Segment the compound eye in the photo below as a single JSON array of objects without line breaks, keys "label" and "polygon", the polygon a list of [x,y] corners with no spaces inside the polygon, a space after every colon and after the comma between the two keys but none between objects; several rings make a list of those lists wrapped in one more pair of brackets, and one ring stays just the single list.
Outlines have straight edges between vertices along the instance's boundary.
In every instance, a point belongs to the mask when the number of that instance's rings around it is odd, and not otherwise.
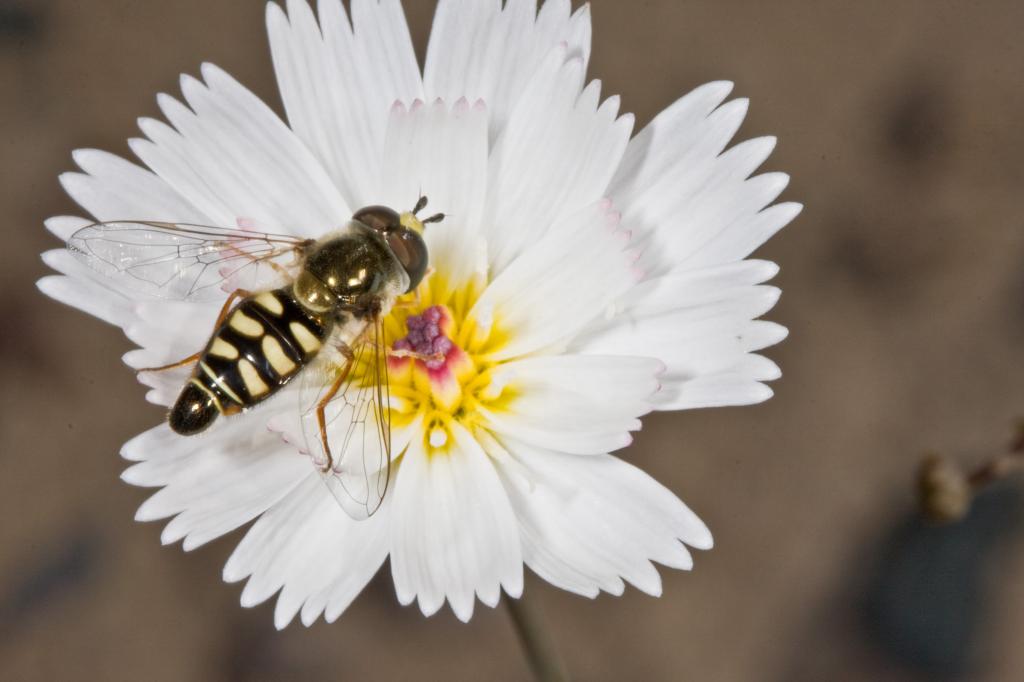
[{"label": "compound eye", "polygon": [[375,206],[363,207],[353,215],[353,220],[360,222],[374,230],[380,232],[384,232],[398,228],[400,224],[400,217],[398,213],[392,209],[384,206]]},{"label": "compound eye", "polygon": [[428,254],[426,244],[419,234],[411,230],[403,228],[386,233],[386,238],[389,246],[408,275],[410,280],[407,292],[411,291],[417,287],[422,280],[427,270],[428,264]]}]

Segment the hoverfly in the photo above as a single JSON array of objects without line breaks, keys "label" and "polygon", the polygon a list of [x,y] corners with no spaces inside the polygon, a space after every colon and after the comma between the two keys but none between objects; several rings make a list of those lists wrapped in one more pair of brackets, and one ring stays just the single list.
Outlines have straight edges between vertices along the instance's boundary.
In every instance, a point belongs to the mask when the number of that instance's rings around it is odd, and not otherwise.
[{"label": "hoverfly", "polygon": [[[206,430],[220,416],[235,415],[263,402],[301,374],[300,409],[307,449],[336,500],[352,518],[368,518],[381,504],[390,478],[391,444],[386,353],[383,320],[400,295],[414,291],[428,271],[428,251],[421,234],[424,224],[443,220],[443,213],[420,220],[416,216],[428,203],[422,196],[412,211],[401,214],[384,206],[368,206],[357,211],[347,225],[318,239],[187,224],[150,221],[101,222],[78,229],[68,240],[68,249],[92,269],[126,287],[163,298],[194,301],[218,300],[228,293],[205,348],[178,362],[141,371],[161,371],[193,364],[193,371],[168,415],[169,427],[185,437]],[[327,428],[335,420],[344,425],[340,442],[331,443]],[[243,288],[251,280],[254,289]]]}]

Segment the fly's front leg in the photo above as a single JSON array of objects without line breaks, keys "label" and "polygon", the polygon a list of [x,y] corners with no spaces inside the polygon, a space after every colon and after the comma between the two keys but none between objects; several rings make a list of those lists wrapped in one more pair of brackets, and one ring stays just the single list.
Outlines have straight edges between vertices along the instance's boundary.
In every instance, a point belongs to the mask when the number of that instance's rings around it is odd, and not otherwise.
[{"label": "fly's front leg", "polygon": [[327,461],[321,472],[326,473],[333,468],[333,457],[331,453],[326,430],[326,422],[325,411],[326,407],[339,392],[349,375],[354,364],[355,355],[348,345],[343,344],[338,346],[338,350],[347,360],[345,367],[334,380],[326,393],[319,401],[316,408],[317,419],[321,441]]},{"label": "fly's front leg", "polygon": [[[252,292],[242,289],[238,289],[231,292],[223,305],[213,326],[215,332],[220,326],[231,309],[235,299],[251,296]],[[179,361],[166,365],[155,367],[140,368],[136,372],[155,372],[164,371],[190,364],[198,360],[202,354],[201,350]]]}]

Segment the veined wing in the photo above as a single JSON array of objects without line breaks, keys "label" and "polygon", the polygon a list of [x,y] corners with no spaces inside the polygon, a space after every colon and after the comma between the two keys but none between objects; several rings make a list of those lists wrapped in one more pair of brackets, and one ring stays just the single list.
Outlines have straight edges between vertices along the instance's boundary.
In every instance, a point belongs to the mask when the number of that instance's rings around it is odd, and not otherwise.
[{"label": "veined wing", "polygon": [[347,356],[325,346],[312,366],[304,370],[300,392],[303,430],[307,448],[331,493],[345,512],[354,519],[363,520],[375,513],[385,497],[391,474],[391,432],[387,368],[382,320],[377,316],[369,322]]},{"label": "veined wing", "polygon": [[67,244],[69,251],[95,271],[109,278],[116,284],[132,290],[167,299],[202,301],[223,299],[225,291],[240,288],[272,288],[290,277],[302,254],[313,242],[291,236],[197,225],[151,221],[118,221],[97,223],[81,228],[70,237]]}]

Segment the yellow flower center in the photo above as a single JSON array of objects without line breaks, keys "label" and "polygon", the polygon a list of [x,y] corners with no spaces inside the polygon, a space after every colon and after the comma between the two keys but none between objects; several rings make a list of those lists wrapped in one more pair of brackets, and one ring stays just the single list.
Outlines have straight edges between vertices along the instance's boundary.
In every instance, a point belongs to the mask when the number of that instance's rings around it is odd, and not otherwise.
[{"label": "yellow flower center", "polygon": [[487,358],[507,342],[508,337],[495,321],[490,311],[474,310],[474,305],[486,284],[484,277],[477,277],[461,287],[452,287],[441,274],[435,272],[425,280],[416,291],[401,297],[384,321],[385,338],[389,349],[388,366],[392,429],[405,428],[417,421],[421,423],[424,450],[431,454],[445,452],[453,441],[452,424],[456,422],[483,439],[490,440],[488,433],[482,433],[481,411],[503,411],[514,396],[507,371],[503,373],[501,363]]}]

